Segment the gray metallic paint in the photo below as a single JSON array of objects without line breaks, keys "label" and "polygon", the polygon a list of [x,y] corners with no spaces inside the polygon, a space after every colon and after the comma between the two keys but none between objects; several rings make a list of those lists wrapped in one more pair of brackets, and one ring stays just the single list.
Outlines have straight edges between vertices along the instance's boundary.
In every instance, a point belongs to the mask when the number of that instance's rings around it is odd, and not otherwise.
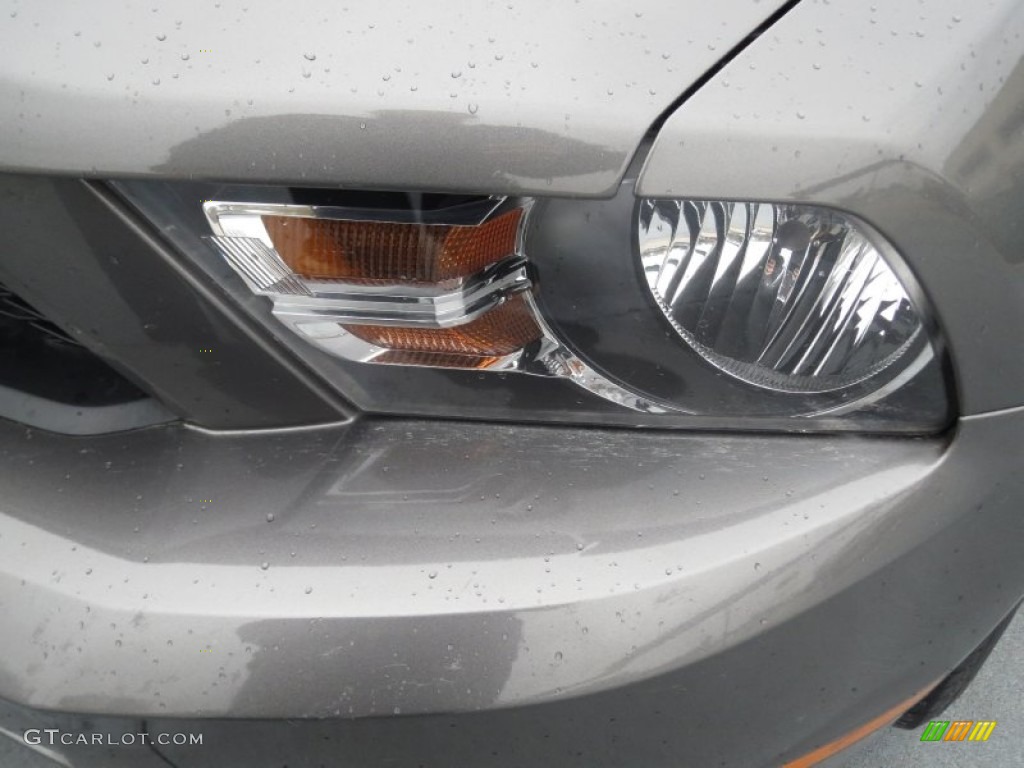
[{"label": "gray metallic paint", "polygon": [[62,403],[4,386],[0,385],[0,417],[26,425],[63,434],[97,434],[129,430],[177,421],[175,415],[153,398],[144,398],[117,404],[85,406]]},{"label": "gray metallic paint", "polygon": [[802,2],[728,64],[666,122],[647,159],[638,187],[640,195],[780,200],[826,203],[854,213],[876,226],[900,250],[919,278],[941,323],[955,362],[963,413],[977,413],[1024,404],[1024,217],[1020,214],[1024,186],[1024,66],[1021,61],[1024,6],[1015,0],[999,0],[982,8],[951,3],[880,3],[869,7],[858,0],[837,0],[827,3]]},{"label": "gray metallic paint", "polygon": [[[474,765],[551,764],[620,765],[627,754],[645,765],[693,764],[766,765],[772,757],[835,736],[948,672],[1018,600],[1024,565],[1016,553],[1024,528],[1018,505],[1024,482],[1019,444],[1024,410],[963,420],[952,442],[900,439],[659,435],[540,428],[382,422],[329,430],[218,438],[176,427],[74,441],[5,425],[0,431],[0,454],[9,470],[0,543],[4,611],[26,630],[5,638],[0,695],[35,707],[146,716],[261,717],[404,715],[297,725],[191,723],[193,727],[260,743],[265,766],[289,753],[263,740],[330,734],[350,765]],[[215,765],[226,753],[203,748],[190,754],[188,765]],[[735,726],[702,727],[728,713]]]},{"label": "gray metallic paint", "polygon": [[[18,683],[0,693],[35,706],[114,713],[273,717],[457,711],[524,704],[614,687],[693,661],[759,632],[762,621],[776,623],[836,590],[868,565],[855,566],[841,582],[815,581],[815,574],[870,530],[872,520],[932,473],[941,455],[940,443],[851,439],[837,447],[809,438],[656,436],[538,428],[384,422],[345,429],[219,439],[179,428],[75,441],[7,427],[0,454],[12,476],[6,484],[1,562],[8,578],[23,582],[4,607],[34,632],[6,642],[0,677]],[[83,618],[75,642],[89,663],[84,669],[77,653],[45,659]],[[784,613],[766,613],[769,593]],[[275,646],[292,663],[274,664]]]},{"label": "gray metallic paint", "polygon": [[[205,747],[165,751],[179,765],[439,766],[768,766],[837,737],[951,670],[1021,598],[1024,408],[976,415],[1019,403],[1024,371],[1019,223],[1020,9],[1005,0],[954,17],[952,5],[864,4],[805,0],[708,83],[670,119],[647,161],[641,193],[814,201],[854,211],[896,242],[932,300],[951,346],[965,413],[947,440],[693,434],[389,421],[271,434],[219,435],[176,427],[76,440],[0,424],[0,603],[6,616],[0,672],[2,727],[132,728],[146,715],[150,730],[198,729],[209,735]],[[19,8],[17,44],[0,48],[2,105],[12,119],[0,122],[0,167],[38,170],[275,180],[496,192],[518,190],[607,195],[657,109],[643,110],[642,85],[677,74],[663,107],[712,61],[697,54],[717,32],[735,42],[772,9],[736,2],[725,28],[714,14],[694,14],[687,27],[666,22],[679,7],[653,3],[641,18],[653,52],[611,46],[631,29],[626,5],[546,9],[554,19],[588,21],[570,28],[576,84],[552,81],[542,60],[537,81],[504,83],[504,71],[531,78],[527,43],[509,47],[503,61],[479,42],[478,112],[440,106],[450,65],[443,28],[419,29],[411,46],[354,44],[352,51],[403,67],[387,97],[402,105],[367,115],[367,130],[391,131],[387,164],[375,143],[349,154],[332,147],[359,134],[364,100],[374,100],[380,69],[347,94],[320,74],[301,77],[302,33],[318,36],[316,67],[328,67],[328,26],[290,27],[275,13],[272,33],[253,31],[240,8],[218,39],[233,42],[222,65],[179,62],[173,25],[131,10],[118,37],[138,33],[130,56],[83,25],[30,27],[35,9]],[[510,40],[547,40],[537,54],[559,50],[558,35],[490,5],[466,13],[466,35],[450,46],[460,61],[497,17]],[[282,48],[266,105],[229,89],[254,56],[240,52],[249,41]],[[150,751],[69,751],[76,766],[165,764]],[[575,113],[564,131],[562,101],[599,98],[610,70],[636,66],[635,83]],[[692,29],[693,70],[658,73],[658,47],[678,46]],[[300,722],[158,718],[336,716]],[[140,55],[161,66],[161,86],[151,84]],[[63,142],[67,116],[81,129],[81,143]],[[97,718],[43,713],[23,706],[97,713]],[[114,63],[124,65],[112,81],[93,82]],[[6,41],[15,26],[0,12]],[[419,53],[427,41],[444,55]]]},{"label": "gray metallic paint", "polygon": [[702,74],[784,3],[777,0],[662,1],[566,3],[457,0],[436,6],[415,1],[337,5],[305,0],[278,4],[180,0],[165,8],[142,2],[119,3],[116,13],[98,13],[92,5],[65,0],[58,3],[0,3],[0,169],[112,177],[129,175],[380,188],[588,195],[611,194],[648,127]]}]

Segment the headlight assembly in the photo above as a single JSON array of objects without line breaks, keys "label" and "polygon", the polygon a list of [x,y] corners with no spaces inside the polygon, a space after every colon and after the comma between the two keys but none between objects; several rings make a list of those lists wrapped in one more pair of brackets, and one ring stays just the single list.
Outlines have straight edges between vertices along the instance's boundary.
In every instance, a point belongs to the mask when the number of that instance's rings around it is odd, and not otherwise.
[{"label": "headlight assembly", "polygon": [[864,223],[837,211],[805,205],[635,198],[628,181],[612,200],[526,199],[354,192],[131,181],[114,185],[189,257],[343,393],[365,410],[392,413],[726,428],[933,431],[948,424],[950,409],[938,337],[921,292],[889,243]]},{"label": "headlight assembly", "polygon": [[650,292],[672,326],[691,347],[716,367],[754,386],[788,393],[817,393],[875,389],[917,354],[930,354],[919,315],[903,285],[865,232],[846,216],[807,206],[702,201],[642,200],[639,207],[639,255]]}]

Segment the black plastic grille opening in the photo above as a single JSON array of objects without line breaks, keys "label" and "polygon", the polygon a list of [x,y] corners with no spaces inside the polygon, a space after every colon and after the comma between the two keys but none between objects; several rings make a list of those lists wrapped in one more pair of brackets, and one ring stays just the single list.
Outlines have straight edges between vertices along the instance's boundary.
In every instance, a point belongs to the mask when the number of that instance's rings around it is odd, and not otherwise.
[{"label": "black plastic grille opening", "polygon": [[60,403],[87,407],[119,404],[146,398],[146,394],[4,285],[0,283],[0,386]]}]

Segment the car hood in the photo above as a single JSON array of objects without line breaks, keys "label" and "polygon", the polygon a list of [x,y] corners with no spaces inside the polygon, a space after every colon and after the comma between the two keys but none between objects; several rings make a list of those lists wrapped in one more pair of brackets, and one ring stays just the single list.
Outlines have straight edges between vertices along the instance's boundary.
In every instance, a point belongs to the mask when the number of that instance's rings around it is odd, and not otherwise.
[{"label": "car hood", "polygon": [[444,3],[405,2],[334,4],[181,1],[163,8],[136,2],[100,14],[88,3],[11,4],[0,19],[0,169],[70,173],[106,177],[133,175],[380,188],[589,195],[610,195],[650,126],[690,86],[783,4],[766,0],[662,0],[574,3],[461,0]]}]

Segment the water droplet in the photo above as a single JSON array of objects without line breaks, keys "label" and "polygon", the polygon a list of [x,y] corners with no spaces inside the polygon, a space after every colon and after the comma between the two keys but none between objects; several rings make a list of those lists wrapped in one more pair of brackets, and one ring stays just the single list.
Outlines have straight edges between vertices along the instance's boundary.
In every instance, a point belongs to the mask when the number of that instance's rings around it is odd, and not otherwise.
[{"label": "water droplet", "polygon": [[260,568],[265,571],[269,569],[270,566],[268,562],[265,561],[261,563]]},{"label": "water droplet", "polygon": [[315,61],[317,57],[315,53],[312,53],[308,52],[303,54],[305,59],[309,61]]},{"label": "water droplet", "polygon": [[806,118],[806,114],[805,113],[801,111],[797,111],[796,114],[797,118],[802,120]]},{"label": "water droplet", "polygon": [[360,130],[366,130],[366,124],[365,122],[361,122],[359,126]]},{"label": "water droplet", "polygon": [[311,72],[303,69],[302,73],[302,77],[307,79],[311,77]]},{"label": "water droplet", "polygon": [[429,572],[428,577],[430,579],[434,579],[437,577],[438,573],[437,571],[433,571]]},{"label": "water droplet", "polygon": [[955,23],[959,23],[962,21],[962,17],[959,15],[953,15],[951,20]]},{"label": "water droplet", "polygon": [[478,105],[474,103],[470,103],[468,106],[468,110],[470,114],[476,114],[478,110]]},{"label": "water droplet", "polygon": [[[414,84],[410,86],[410,90],[411,92],[415,92],[418,90],[418,86]],[[387,471],[386,467],[385,470],[386,471]]]},{"label": "water droplet", "polygon": [[561,651],[557,651],[554,655],[555,660],[558,661],[562,661],[564,657],[563,653]]},{"label": "water droplet", "polygon": [[181,60],[186,61],[190,60],[190,55],[187,53],[182,53],[180,56]]},{"label": "water droplet", "polygon": [[495,53],[494,57],[496,61],[500,61],[504,59],[504,55],[500,53]]},{"label": "water droplet", "polygon": [[[106,75],[106,80],[111,81],[115,78],[115,74],[114,73],[110,73]],[[110,468],[110,462],[106,462],[105,464],[105,468],[108,469]]]},{"label": "water droplet", "polygon": [[312,590],[313,591],[312,587],[307,586],[304,591],[306,595],[311,594]]},{"label": "water droplet", "polygon": [[166,35],[162,33],[156,35],[156,39],[161,42],[166,40]]},{"label": "water droplet", "polygon": [[155,86],[156,86],[160,85],[160,81],[161,82],[159,78],[155,78],[152,80],[152,84]]},{"label": "water droplet", "polygon": [[266,517],[267,522],[273,522],[275,519],[275,515],[272,513],[268,513],[267,512]]}]

